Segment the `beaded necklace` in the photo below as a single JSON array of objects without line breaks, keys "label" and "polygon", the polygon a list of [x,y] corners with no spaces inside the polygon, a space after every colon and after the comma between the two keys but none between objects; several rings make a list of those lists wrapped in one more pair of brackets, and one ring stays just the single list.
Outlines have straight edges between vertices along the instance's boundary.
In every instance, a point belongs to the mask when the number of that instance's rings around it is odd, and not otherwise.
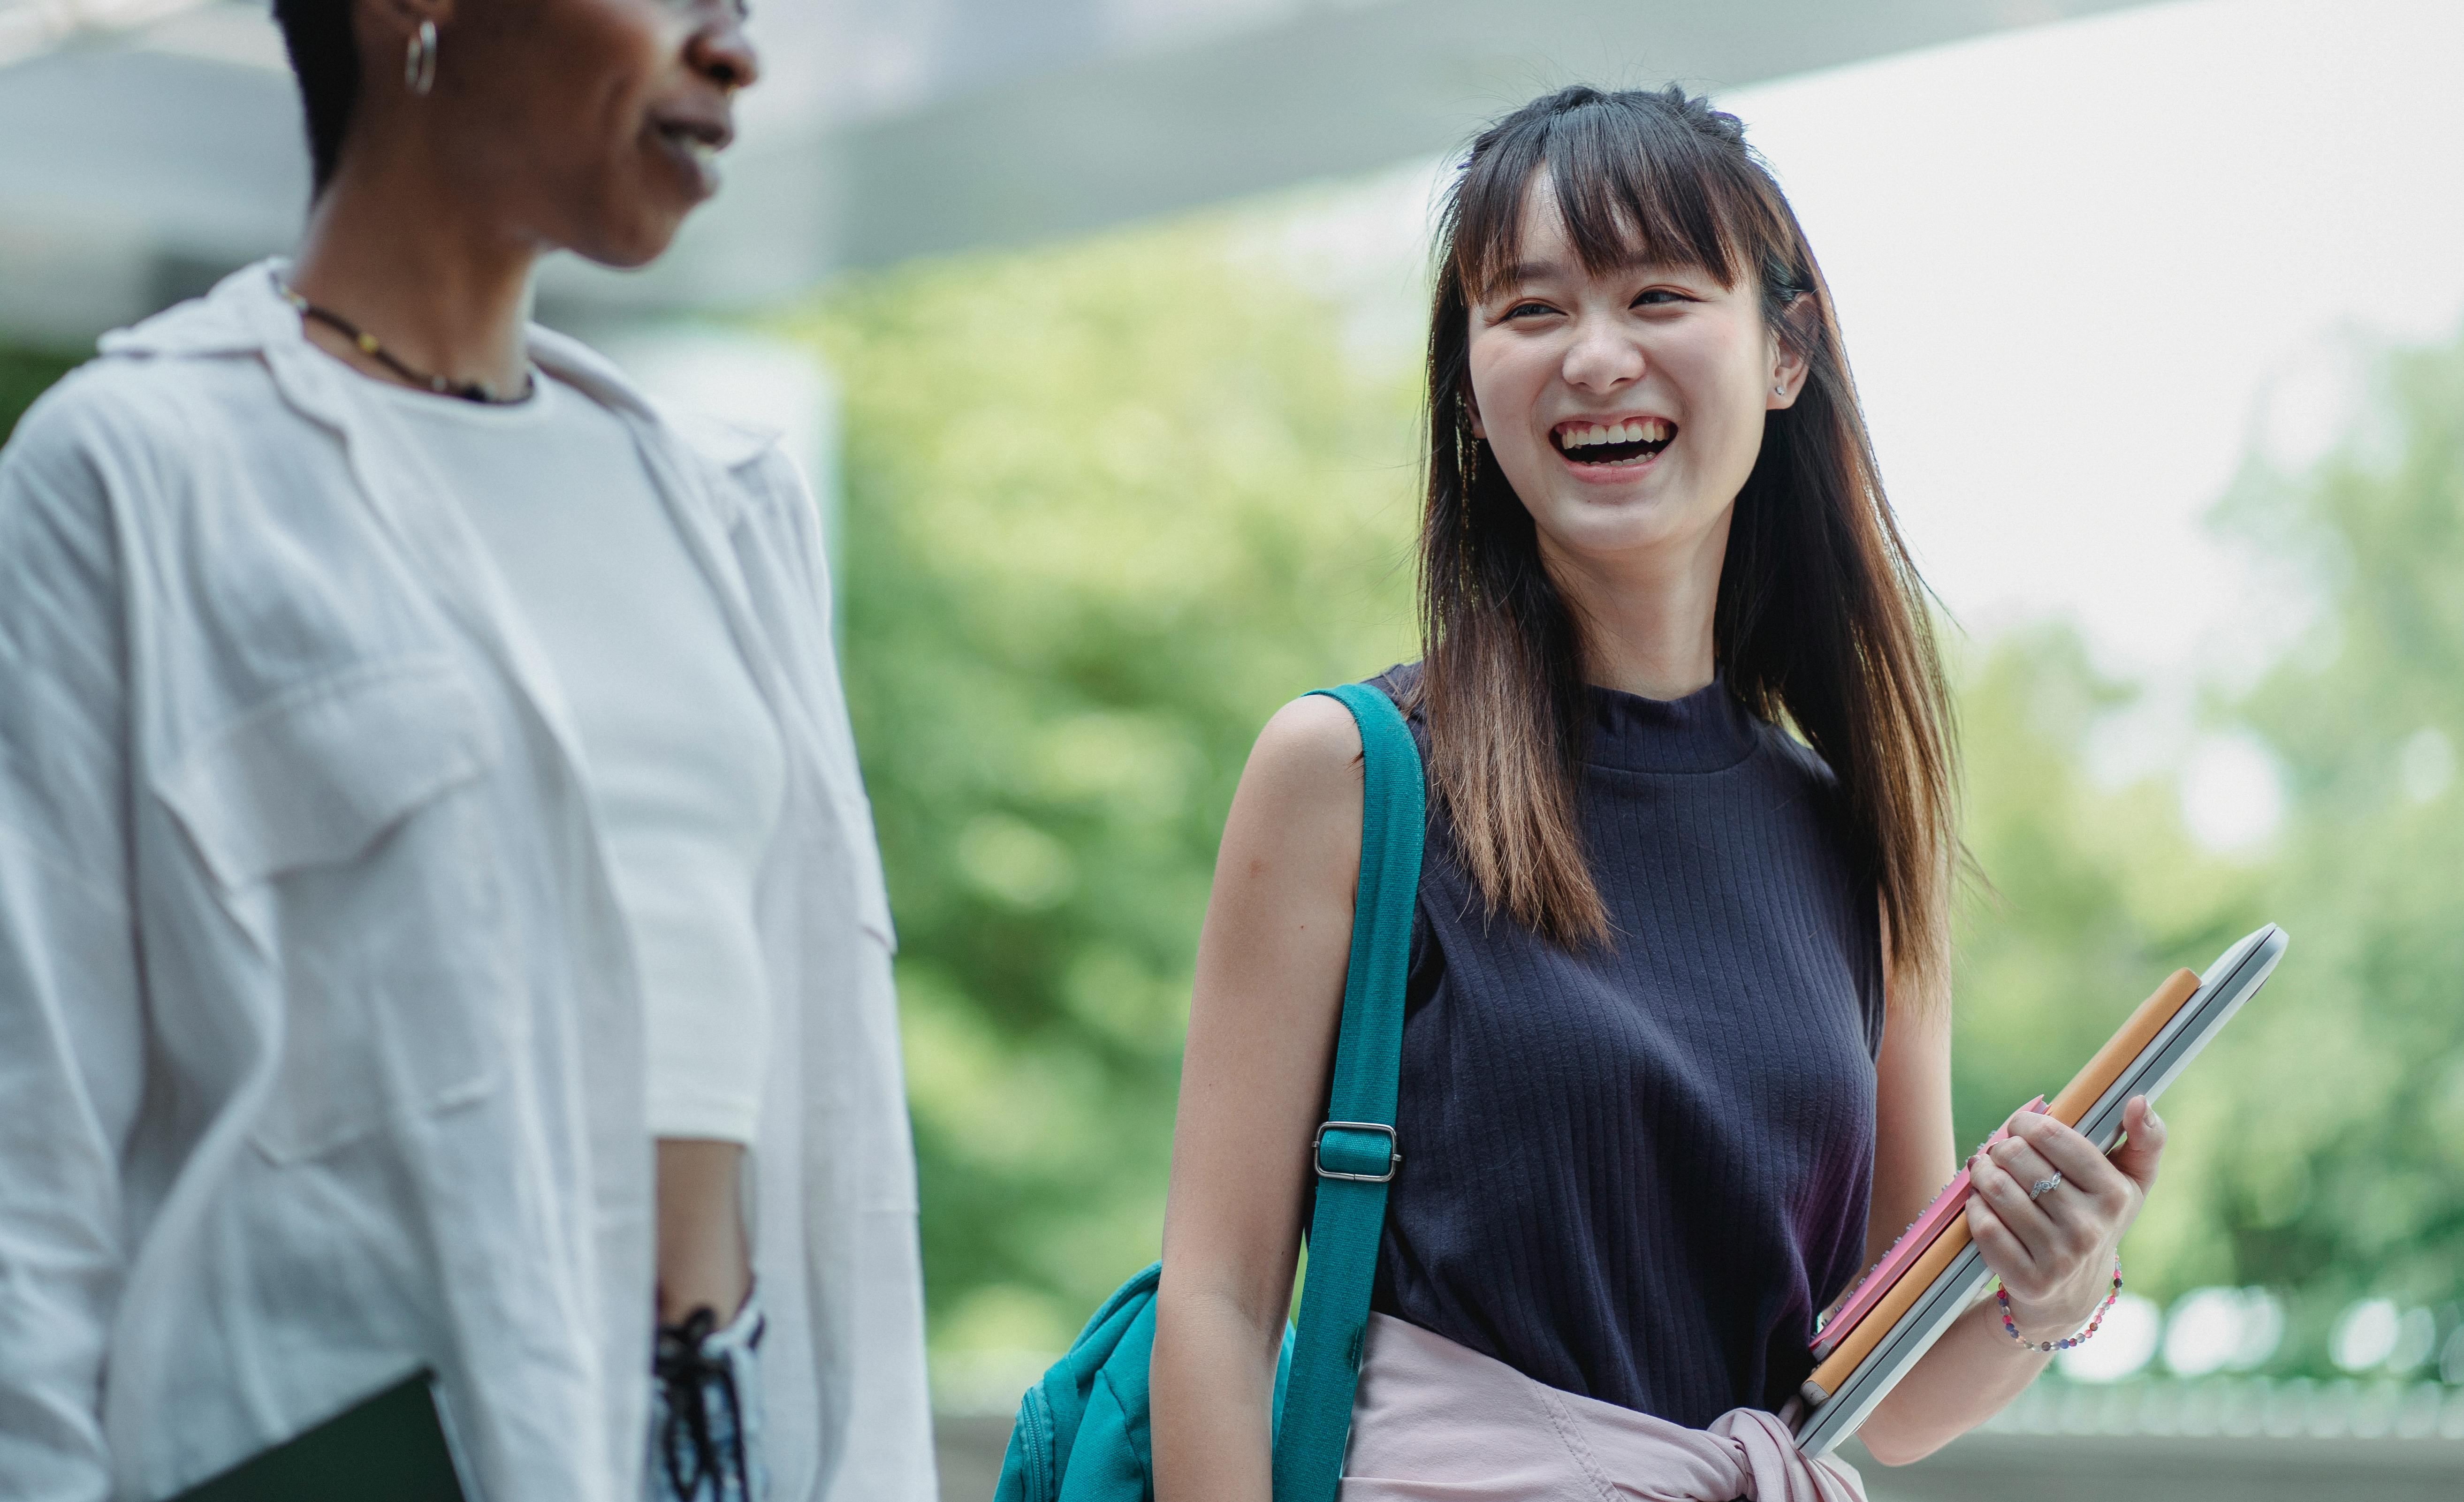
[{"label": "beaded necklace", "polygon": [[513,397],[498,397],[491,385],[482,381],[456,381],[441,375],[418,371],[383,347],[376,337],[335,312],[316,304],[279,279],[275,284],[286,301],[305,316],[326,323],[350,339],[354,346],[412,385],[483,404],[514,404],[528,400],[534,382],[526,376],[522,392]]}]

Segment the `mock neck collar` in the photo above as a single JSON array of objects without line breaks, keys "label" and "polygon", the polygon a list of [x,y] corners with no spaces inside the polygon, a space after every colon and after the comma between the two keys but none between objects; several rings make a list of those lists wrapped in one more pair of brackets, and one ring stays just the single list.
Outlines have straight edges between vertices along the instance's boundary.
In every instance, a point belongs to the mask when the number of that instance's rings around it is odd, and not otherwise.
[{"label": "mock neck collar", "polygon": [[1594,766],[1646,773],[1700,773],[1719,771],[1738,763],[1753,751],[1759,739],[1757,723],[1718,676],[1708,686],[1674,700],[1658,700],[1597,686],[1586,686],[1586,762]]}]

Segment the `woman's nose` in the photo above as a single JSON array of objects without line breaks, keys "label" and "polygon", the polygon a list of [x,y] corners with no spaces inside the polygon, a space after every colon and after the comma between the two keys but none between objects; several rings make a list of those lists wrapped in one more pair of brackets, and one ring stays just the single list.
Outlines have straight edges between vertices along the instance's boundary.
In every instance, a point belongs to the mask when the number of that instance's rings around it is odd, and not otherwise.
[{"label": "woman's nose", "polygon": [[759,78],[759,54],[745,33],[743,12],[732,3],[720,8],[718,15],[693,34],[688,43],[688,59],[693,68],[730,93],[744,89]]},{"label": "woman's nose", "polygon": [[1586,390],[1607,390],[1639,378],[1648,365],[1641,347],[1628,333],[1596,320],[1578,320],[1563,361],[1563,378],[1571,384]]}]

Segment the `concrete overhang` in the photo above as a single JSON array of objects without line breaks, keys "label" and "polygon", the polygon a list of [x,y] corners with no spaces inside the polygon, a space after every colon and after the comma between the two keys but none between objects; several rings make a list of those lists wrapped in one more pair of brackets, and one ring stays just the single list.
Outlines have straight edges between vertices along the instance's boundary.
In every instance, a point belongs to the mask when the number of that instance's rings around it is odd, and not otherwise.
[{"label": "concrete overhang", "polygon": [[[839,269],[1045,238],[1445,153],[1489,119],[1540,90],[1574,80],[1728,88],[2011,29],[2120,9],[2137,0],[1147,0],[1142,8],[1076,0],[1021,9],[1007,0],[781,0],[755,16],[771,77],[751,93],[725,189],[653,269],[616,274],[565,257],[541,274],[550,313],[590,318],[755,305],[796,294]],[[292,242],[306,202],[307,163],[279,40],[259,0],[0,0],[0,337],[72,343],[193,291],[222,270]],[[843,65],[848,54],[901,60],[886,83]]]}]

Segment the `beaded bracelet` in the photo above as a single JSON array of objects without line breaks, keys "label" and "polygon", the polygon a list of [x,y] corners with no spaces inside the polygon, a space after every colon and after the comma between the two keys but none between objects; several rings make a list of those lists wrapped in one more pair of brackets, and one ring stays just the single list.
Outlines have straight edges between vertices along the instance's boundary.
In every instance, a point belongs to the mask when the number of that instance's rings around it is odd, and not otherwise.
[{"label": "beaded bracelet", "polygon": [[2055,1341],[2031,1341],[2021,1335],[2015,1324],[2007,1293],[1997,1278],[1995,1295],[2005,1330],[2021,1348],[2035,1352],[2048,1353],[2076,1347],[2083,1343],[2096,1333],[2107,1312],[2112,1308],[2123,1287],[2120,1254],[2117,1250],[2109,1295],[2082,1330],[2069,1338]]}]

